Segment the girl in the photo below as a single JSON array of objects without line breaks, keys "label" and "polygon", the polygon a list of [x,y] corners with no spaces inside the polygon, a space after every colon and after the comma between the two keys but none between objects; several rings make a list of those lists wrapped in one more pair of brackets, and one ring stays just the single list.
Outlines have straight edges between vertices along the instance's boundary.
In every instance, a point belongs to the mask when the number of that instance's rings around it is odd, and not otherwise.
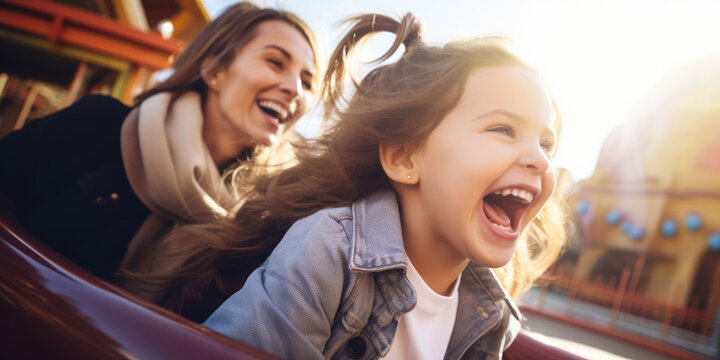
[{"label": "girl", "polygon": [[[499,358],[519,330],[519,312],[491,268],[505,267],[500,273],[510,294],[518,294],[535,279],[556,256],[563,233],[556,206],[550,203],[556,179],[549,160],[555,150],[559,118],[542,79],[496,40],[484,38],[436,47],[422,43],[420,23],[408,13],[400,22],[381,15],[359,15],[331,58],[324,95],[331,124],[325,135],[298,149],[299,164],[278,174],[256,178],[253,191],[232,222],[184,228],[174,236],[212,239],[172,278],[181,299],[200,299],[209,287],[228,292],[245,283],[206,320],[205,326],[284,358],[422,359]],[[347,103],[340,101],[347,55],[359,41],[380,30],[398,35],[390,50],[378,60],[385,60],[403,44],[406,51],[396,63],[378,67],[364,77]],[[272,251],[259,268],[253,267]]]},{"label": "girl", "polygon": [[[164,257],[172,246],[182,248],[182,244],[157,244],[156,240],[174,224],[209,220],[229,216],[237,197],[220,181],[220,173],[239,158],[251,169],[259,158],[255,152],[277,145],[286,132],[303,113],[311,96],[316,70],[314,37],[308,26],[291,13],[241,3],[231,7],[201,31],[174,63],[174,72],[168,79],[139,96],[134,110],[107,96],[88,96],[70,107],[45,118],[32,121],[28,126],[0,140],[0,190],[14,202],[18,218],[32,233],[70,259],[108,280],[112,279],[130,243],[123,267],[127,272],[138,276],[173,267],[182,262]],[[125,285],[148,298],[157,300],[158,296],[134,281],[125,281]]]}]

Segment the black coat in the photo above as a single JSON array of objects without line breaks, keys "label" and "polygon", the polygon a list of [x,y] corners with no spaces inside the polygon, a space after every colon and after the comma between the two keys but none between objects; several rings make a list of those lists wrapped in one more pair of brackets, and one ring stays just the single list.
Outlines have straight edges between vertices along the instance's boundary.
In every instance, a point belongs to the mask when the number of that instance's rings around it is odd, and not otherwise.
[{"label": "black coat", "polygon": [[129,241],[149,214],[149,210],[139,200],[129,185],[122,161],[120,149],[120,129],[131,108],[110,97],[93,95],[83,98],[71,106],[46,117],[31,121],[23,128],[0,139],[0,190],[14,205],[17,218],[24,226],[41,240],[66,257],[107,280],[111,280],[124,255]]}]

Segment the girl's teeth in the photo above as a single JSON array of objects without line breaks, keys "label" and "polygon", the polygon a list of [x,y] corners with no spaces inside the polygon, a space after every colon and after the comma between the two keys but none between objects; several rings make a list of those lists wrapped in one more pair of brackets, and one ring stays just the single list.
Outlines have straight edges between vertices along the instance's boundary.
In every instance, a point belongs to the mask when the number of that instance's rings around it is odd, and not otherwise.
[{"label": "girl's teeth", "polygon": [[532,193],[526,191],[521,189],[514,188],[512,189],[505,189],[501,191],[495,191],[494,194],[505,196],[512,195],[523,199],[524,200],[528,203],[532,202],[532,201],[534,197]]},{"label": "girl's teeth", "polygon": [[512,232],[512,228],[508,226],[501,225],[494,223],[492,223],[492,225],[498,228],[503,231],[508,232]]},{"label": "girl's teeth", "polygon": [[522,190],[519,190],[517,196],[526,200],[527,202],[528,196],[529,195],[526,191]]}]

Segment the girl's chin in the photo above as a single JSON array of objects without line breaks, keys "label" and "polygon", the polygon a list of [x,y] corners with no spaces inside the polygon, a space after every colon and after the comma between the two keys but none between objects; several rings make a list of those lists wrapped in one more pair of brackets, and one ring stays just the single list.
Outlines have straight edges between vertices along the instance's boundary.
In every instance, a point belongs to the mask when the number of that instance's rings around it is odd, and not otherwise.
[{"label": "girl's chin", "polygon": [[500,259],[493,259],[495,260],[489,263],[485,264],[480,263],[482,264],[482,265],[488,268],[494,269],[501,268],[506,265],[511,261],[512,257],[508,257],[507,259],[501,259],[504,261],[496,261]]}]

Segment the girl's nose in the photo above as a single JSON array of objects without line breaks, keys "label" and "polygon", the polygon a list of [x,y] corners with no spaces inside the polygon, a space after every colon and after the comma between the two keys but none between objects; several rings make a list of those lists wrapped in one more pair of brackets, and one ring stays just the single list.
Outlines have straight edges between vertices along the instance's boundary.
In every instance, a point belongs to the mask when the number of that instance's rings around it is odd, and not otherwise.
[{"label": "girl's nose", "polygon": [[536,145],[526,151],[521,157],[519,161],[521,166],[528,169],[534,173],[540,176],[546,175],[550,172],[551,168],[551,162],[549,157],[546,151],[539,145]]}]

